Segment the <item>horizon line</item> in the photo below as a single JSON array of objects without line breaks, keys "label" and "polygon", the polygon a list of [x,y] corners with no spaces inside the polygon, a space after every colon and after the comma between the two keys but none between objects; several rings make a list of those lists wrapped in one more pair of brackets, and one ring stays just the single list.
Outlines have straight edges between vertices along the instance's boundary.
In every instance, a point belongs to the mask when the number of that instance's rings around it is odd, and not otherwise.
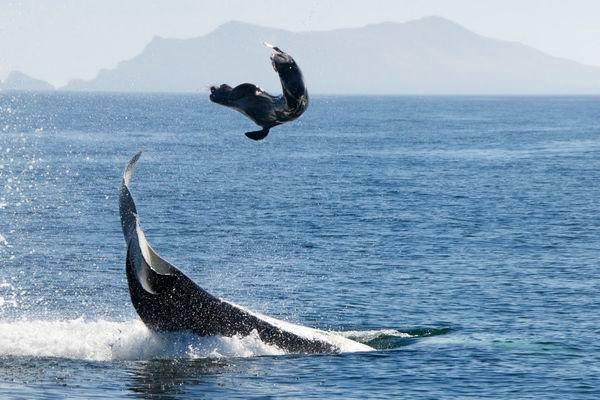
[{"label": "horizon line", "polygon": [[[504,93],[388,93],[384,94],[372,93],[311,93],[311,97],[600,97],[600,91],[597,93],[580,93],[576,92],[568,93],[536,93],[526,92]],[[38,90],[0,89],[0,96],[4,94],[71,94],[94,95],[157,95],[184,96],[207,95],[209,92],[199,91],[121,91],[99,90],[67,90],[58,88],[53,90]]]}]

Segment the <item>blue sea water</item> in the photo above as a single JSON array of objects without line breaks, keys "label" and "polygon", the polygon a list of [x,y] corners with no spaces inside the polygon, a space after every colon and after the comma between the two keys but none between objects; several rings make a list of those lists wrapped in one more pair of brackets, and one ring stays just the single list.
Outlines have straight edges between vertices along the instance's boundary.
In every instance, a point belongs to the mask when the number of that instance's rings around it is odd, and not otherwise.
[{"label": "blue sea water", "polygon": [[[204,95],[166,95],[2,93],[0,103],[0,398],[224,398],[597,399],[600,395],[600,312],[598,268],[600,251],[600,97],[314,97],[306,114],[298,121],[273,129],[265,142],[251,142],[242,133],[255,127],[241,115],[208,102]],[[189,334],[154,334],[137,319],[129,298],[124,270],[125,250],[118,214],[118,191],[123,167],[138,150],[144,151],[131,184],[142,223],[154,248],[208,291],[254,310],[289,321],[341,333],[372,346],[377,351],[316,355],[286,354],[253,338],[196,338]]]}]

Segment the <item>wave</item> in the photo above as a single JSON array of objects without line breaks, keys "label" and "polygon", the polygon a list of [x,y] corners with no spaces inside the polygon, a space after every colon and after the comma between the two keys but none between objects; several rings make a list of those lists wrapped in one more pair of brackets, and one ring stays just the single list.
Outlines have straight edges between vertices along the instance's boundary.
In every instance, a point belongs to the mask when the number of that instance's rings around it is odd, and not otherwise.
[{"label": "wave", "polygon": [[344,336],[350,339],[364,344],[377,350],[385,350],[394,349],[408,345],[416,341],[421,338],[443,335],[448,333],[452,330],[449,328],[415,328],[407,330],[386,329],[376,330],[339,332]]},{"label": "wave", "polygon": [[[188,332],[152,332],[139,320],[119,322],[99,319],[92,321],[79,318],[70,320],[34,320],[0,321],[0,357],[52,357],[83,360],[104,361],[164,359],[192,359],[267,356],[283,355],[287,353],[276,346],[264,343],[255,331],[248,336],[220,337],[200,337]],[[407,339],[416,337],[409,333],[386,329],[378,331],[351,331],[343,332],[323,331],[296,325],[277,320],[278,325],[284,324],[285,328],[302,335],[322,338],[337,345],[343,352],[353,352],[392,348],[388,345],[380,346],[382,342],[391,338]]]},{"label": "wave", "polygon": [[63,358],[101,361],[185,358],[193,359],[200,358],[245,357],[286,354],[280,349],[261,341],[256,333],[245,337],[199,337],[188,332],[158,333],[151,331],[139,320],[116,322],[103,320],[89,321],[79,319],[60,321],[27,320],[6,322],[0,322],[0,356],[58,357]]},{"label": "wave", "polygon": [[[25,357],[53,357],[100,361],[165,359],[184,358],[190,359],[207,358],[244,357],[283,355],[285,351],[277,347],[263,342],[255,331],[248,336],[218,337],[200,337],[188,332],[152,332],[139,320],[120,322],[102,320],[88,321],[82,318],[77,319],[49,321],[37,320],[0,321],[0,357],[10,356]],[[298,327],[310,330],[314,334],[323,335],[340,347],[342,352],[374,350],[335,332],[326,332],[303,327]]]},{"label": "wave", "polygon": [[[220,337],[200,337],[188,332],[152,332],[139,319],[121,322],[102,320],[89,321],[82,318],[77,319],[48,321],[41,320],[0,321],[0,357],[52,357],[83,360],[104,361],[166,359],[193,359],[268,356],[283,355],[287,353],[276,346],[264,343],[255,331],[248,336]],[[337,332],[322,331],[279,321],[277,322],[299,334],[321,337],[336,344],[343,352],[369,351],[396,348],[422,337],[443,334],[446,330],[415,330],[403,332],[391,329]]]}]

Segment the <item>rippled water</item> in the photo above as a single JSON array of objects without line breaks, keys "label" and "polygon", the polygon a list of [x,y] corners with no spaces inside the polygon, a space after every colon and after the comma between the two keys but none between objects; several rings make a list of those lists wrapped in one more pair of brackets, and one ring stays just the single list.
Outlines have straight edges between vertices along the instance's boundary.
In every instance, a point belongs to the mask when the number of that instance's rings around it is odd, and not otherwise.
[{"label": "rippled water", "polygon": [[[255,144],[242,135],[255,127],[240,114],[211,104],[202,96],[158,95],[2,94],[0,100],[0,398],[108,397],[175,398],[190,396],[209,398],[291,397],[296,398],[597,398],[600,394],[599,300],[600,97],[410,98],[315,97],[307,113],[299,121],[273,129],[267,140]],[[137,318],[130,303],[124,271],[125,250],[118,215],[118,187],[123,166],[138,149],[144,151],[132,184],[144,228],[155,249],[210,292],[259,312],[296,323],[333,331],[375,347],[377,351],[310,356],[287,354],[255,337],[199,338],[186,333],[156,334],[148,331]]]}]

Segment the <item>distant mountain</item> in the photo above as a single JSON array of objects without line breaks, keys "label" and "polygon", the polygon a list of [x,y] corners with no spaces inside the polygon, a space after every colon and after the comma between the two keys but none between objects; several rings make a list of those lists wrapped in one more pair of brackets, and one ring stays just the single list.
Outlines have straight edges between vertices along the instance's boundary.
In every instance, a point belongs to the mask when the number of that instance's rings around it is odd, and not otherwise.
[{"label": "distant mountain", "polygon": [[474,33],[455,23],[439,17],[427,17],[404,23],[382,23],[359,28],[297,33],[238,22],[228,22],[205,36],[191,39],[167,39],[155,37],[138,56],[120,63],[115,69],[101,71],[95,79],[88,81],[72,81],[63,89],[74,90],[181,92],[205,91],[210,84],[252,82],[268,90],[280,91],[279,83],[268,59],[270,51],[260,44],[265,41],[275,44],[292,54],[303,70],[310,93],[347,94],[556,94],[579,93],[600,94],[600,67],[588,66],[564,59],[554,57],[522,44],[487,38]]},{"label": "distant mountain", "polygon": [[52,85],[42,80],[36,79],[29,76],[21,72],[17,71],[11,71],[7,77],[4,82],[0,82],[0,89],[3,90],[28,91],[50,91],[55,89]]}]

